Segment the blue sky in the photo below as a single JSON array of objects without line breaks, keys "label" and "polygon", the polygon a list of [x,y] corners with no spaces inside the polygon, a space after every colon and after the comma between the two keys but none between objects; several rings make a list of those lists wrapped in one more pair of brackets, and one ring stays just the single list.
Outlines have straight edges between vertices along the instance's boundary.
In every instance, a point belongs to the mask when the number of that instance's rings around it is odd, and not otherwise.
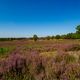
[{"label": "blue sky", "polygon": [[75,32],[75,27],[80,24],[80,0],[0,0],[0,37],[28,37],[33,35],[36,34],[39,36],[55,35],[58,34],[65,34],[71,32]]}]

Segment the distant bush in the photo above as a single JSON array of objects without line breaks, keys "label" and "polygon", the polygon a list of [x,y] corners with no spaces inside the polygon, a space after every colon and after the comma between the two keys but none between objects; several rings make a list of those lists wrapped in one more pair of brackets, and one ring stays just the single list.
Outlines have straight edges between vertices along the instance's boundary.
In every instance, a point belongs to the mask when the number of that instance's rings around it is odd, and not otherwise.
[{"label": "distant bush", "polygon": [[52,38],[49,36],[47,36],[46,39],[49,40]]},{"label": "distant bush", "polygon": [[60,35],[56,35],[55,38],[56,39],[60,39],[62,37]]},{"label": "distant bush", "polygon": [[38,36],[37,35],[33,35],[33,40],[36,41],[38,40]]}]

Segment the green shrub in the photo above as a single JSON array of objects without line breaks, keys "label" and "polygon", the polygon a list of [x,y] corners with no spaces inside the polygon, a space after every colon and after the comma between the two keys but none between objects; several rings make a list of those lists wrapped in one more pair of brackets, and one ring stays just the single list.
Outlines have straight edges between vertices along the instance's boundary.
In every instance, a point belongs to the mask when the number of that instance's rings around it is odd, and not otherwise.
[{"label": "green shrub", "polygon": [[8,52],[9,50],[9,48],[0,48],[0,54],[3,54]]},{"label": "green shrub", "polygon": [[15,48],[13,47],[1,47],[0,50],[0,56],[5,56],[9,53]]}]

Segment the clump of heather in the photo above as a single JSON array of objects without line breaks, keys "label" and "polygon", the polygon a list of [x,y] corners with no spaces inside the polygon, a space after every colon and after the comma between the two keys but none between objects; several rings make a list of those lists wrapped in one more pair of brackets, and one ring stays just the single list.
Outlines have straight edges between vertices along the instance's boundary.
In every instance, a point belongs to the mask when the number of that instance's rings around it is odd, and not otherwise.
[{"label": "clump of heather", "polygon": [[65,49],[65,51],[79,51],[80,49],[80,45],[78,44],[72,44],[72,45]]},{"label": "clump of heather", "polygon": [[[38,51],[33,50],[33,51],[26,54],[22,53],[24,54],[18,53],[20,52],[15,52],[10,55],[5,59],[1,61],[0,62],[0,80],[79,80],[80,78],[80,58],[77,58],[74,54],[66,52],[61,51],[63,50],[59,51],[59,49],[54,57],[44,56],[39,54],[41,53]],[[77,56],[80,54],[76,54]]]},{"label": "clump of heather", "polygon": [[61,77],[62,77],[62,80],[66,80],[64,79],[69,80],[80,80],[80,64],[78,63],[71,63],[73,64],[66,65],[66,67],[65,71]]}]

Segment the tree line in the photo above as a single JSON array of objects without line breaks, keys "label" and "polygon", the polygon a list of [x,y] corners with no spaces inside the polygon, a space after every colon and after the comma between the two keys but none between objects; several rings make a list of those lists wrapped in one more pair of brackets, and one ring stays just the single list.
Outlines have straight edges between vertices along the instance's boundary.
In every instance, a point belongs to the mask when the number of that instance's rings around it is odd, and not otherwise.
[{"label": "tree line", "polygon": [[0,41],[9,41],[18,40],[22,40],[27,38],[0,38]]},{"label": "tree line", "polygon": [[70,33],[62,35],[58,35],[54,36],[53,34],[53,36],[49,36],[43,37],[40,38],[36,35],[33,36],[34,41],[37,41],[39,39],[48,39],[46,40],[54,39],[80,39],[80,26],[79,24],[76,28],[76,32],[74,33]]},{"label": "tree line", "polygon": [[58,35],[54,36],[55,35],[51,36],[42,37],[38,37],[35,33],[35,35],[32,36],[34,37],[26,38],[0,38],[0,41],[7,41],[20,40],[24,40],[24,39],[37,41],[38,39],[41,40],[39,39],[43,40],[47,39],[45,40],[56,39],[80,39],[80,26],[79,24],[76,28],[76,32],[72,33],[70,33],[62,35]]}]

